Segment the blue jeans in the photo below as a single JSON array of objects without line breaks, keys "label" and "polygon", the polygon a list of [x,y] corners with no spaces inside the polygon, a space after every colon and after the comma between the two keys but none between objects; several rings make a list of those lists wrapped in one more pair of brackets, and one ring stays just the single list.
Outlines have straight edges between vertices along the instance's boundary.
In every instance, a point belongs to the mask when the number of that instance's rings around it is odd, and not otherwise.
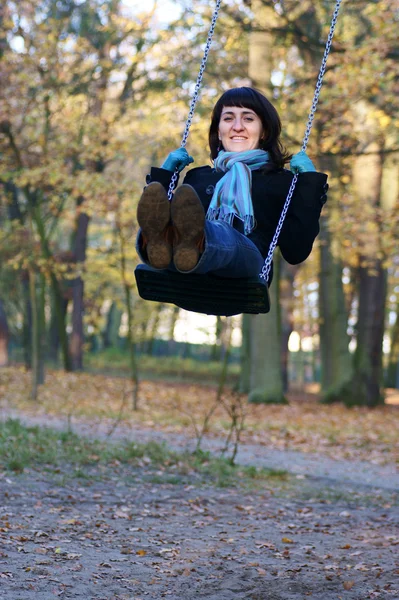
[{"label": "blue jeans", "polygon": [[[221,221],[205,221],[205,245],[204,250],[196,266],[189,273],[201,274],[210,273],[227,278],[256,277],[261,272],[264,260],[259,250],[252,241],[229,225]],[[143,263],[149,264],[146,254],[143,250],[140,230],[137,237],[136,249]],[[177,271],[176,267],[171,263],[169,270]]]}]

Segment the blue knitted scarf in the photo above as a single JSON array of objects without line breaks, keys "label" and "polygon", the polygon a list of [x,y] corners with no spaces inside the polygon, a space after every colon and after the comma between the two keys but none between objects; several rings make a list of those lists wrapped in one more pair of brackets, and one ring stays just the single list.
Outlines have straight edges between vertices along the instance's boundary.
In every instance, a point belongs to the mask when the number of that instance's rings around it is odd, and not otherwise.
[{"label": "blue knitted scarf", "polygon": [[215,170],[225,172],[225,174],[216,185],[213,196],[206,215],[208,220],[222,220],[232,225],[235,216],[244,222],[244,232],[246,236],[253,230],[255,223],[251,193],[252,189],[252,171],[264,167],[269,160],[269,153],[260,149],[255,149],[242,152],[232,152],[220,151],[214,162]]}]

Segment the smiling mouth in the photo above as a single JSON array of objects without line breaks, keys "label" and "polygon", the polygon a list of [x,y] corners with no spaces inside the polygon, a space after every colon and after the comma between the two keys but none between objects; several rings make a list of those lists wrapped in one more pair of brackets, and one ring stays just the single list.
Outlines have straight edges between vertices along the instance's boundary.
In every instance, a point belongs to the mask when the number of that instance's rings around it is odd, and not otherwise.
[{"label": "smiling mouth", "polygon": [[246,141],[247,138],[236,136],[231,138],[229,138],[233,141]]}]

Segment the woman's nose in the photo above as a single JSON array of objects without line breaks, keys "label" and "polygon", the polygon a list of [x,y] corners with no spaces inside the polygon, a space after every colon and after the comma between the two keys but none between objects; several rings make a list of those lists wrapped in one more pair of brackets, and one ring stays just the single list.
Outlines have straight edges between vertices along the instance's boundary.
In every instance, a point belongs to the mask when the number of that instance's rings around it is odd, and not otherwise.
[{"label": "woman's nose", "polygon": [[234,130],[239,131],[243,129],[242,124],[240,119],[236,119],[233,126]]}]

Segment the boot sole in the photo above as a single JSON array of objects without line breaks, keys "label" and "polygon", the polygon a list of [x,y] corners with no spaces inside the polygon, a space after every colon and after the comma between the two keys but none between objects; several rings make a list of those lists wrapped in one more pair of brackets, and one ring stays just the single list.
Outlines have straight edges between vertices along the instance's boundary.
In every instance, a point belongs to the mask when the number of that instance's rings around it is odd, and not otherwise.
[{"label": "boot sole", "polygon": [[198,262],[200,254],[198,245],[204,233],[205,219],[205,214],[204,209],[194,189],[190,185],[183,184],[176,190],[171,205],[171,216],[173,225],[177,233],[177,237],[178,241],[173,245],[173,260],[176,267],[179,271],[189,271],[193,269]]},{"label": "boot sole", "polygon": [[147,242],[146,249],[150,265],[155,268],[160,269],[164,269],[168,267],[172,259],[172,247],[165,238],[165,230],[170,221],[170,204],[164,187],[158,182],[152,182],[144,190],[137,207],[137,217],[138,223]]}]

